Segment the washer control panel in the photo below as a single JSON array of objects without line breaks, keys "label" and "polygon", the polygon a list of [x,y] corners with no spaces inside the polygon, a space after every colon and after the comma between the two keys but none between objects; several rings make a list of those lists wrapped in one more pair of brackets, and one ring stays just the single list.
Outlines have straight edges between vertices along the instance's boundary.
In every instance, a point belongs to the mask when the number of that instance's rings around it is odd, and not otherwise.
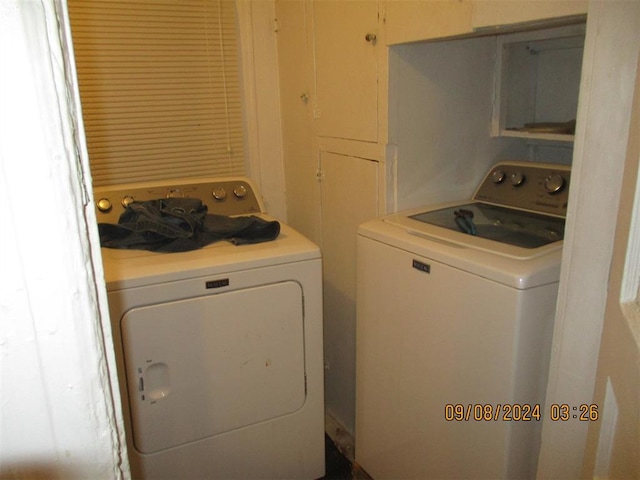
[{"label": "washer control panel", "polygon": [[472,198],[476,201],[496,205],[515,208],[536,213],[542,213],[566,218],[570,177],[570,166],[541,163],[513,162],[501,162],[493,167],[488,173]]},{"label": "washer control panel", "polygon": [[96,214],[98,223],[118,223],[119,218],[129,204],[135,201],[145,201],[166,198],[193,198],[201,200],[207,207],[208,213],[228,216],[265,213],[264,206],[258,197],[250,179],[243,177],[232,177],[228,178],[185,179],[185,180],[150,182],[94,188],[94,196],[96,203]]}]

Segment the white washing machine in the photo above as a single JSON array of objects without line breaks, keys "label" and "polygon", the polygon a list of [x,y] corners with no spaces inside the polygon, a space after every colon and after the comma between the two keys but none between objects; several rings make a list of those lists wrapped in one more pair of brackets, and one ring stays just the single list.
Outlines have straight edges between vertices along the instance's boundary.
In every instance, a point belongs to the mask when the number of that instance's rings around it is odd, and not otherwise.
[{"label": "white washing machine", "polygon": [[[193,251],[162,253],[140,250],[102,248],[129,457],[134,479],[170,479],[314,479],[324,476],[324,427],[321,256],[317,246],[286,225],[281,225],[279,236],[270,242],[241,245],[222,240]],[[122,211],[121,202],[176,197],[200,198],[210,213],[226,215],[254,215],[269,221],[256,190],[248,178],[231,178],[124,185],[96,190],[98,222],[116,224]]]},{"label": "white washing machine", "polygon": [[357,238],[357,323],[356,462],[375,479],[504,479],[535,478],[542,420],[549,415],[544,403],[568,195],[570,168],[556,165],[504,161],[491,169],[471,200],[421,208],[370,221],[360,226]]}]

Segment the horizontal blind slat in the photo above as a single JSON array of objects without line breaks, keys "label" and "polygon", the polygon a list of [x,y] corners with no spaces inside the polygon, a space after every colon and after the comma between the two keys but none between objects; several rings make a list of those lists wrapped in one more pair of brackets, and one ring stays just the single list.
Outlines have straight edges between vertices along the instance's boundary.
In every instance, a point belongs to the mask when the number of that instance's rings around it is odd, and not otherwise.
[{"label": "horizontal blind slat", "polygon": [[199,176],[244,174],[244,130],[238,54],[237,24],[235,2],[228,0],[68,0],[87,142],[94,186],[131,182]]}]

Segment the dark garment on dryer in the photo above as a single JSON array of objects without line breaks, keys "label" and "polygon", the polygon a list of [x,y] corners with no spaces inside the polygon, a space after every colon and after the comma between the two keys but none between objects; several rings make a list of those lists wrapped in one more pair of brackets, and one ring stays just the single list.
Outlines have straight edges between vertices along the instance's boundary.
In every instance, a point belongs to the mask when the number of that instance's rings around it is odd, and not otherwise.
[{"label": "dark garment on dryer", "polygon": [[237,245],[264,242],[274,240],[280,233],[280,224],[276,221],[267,221],[255,216],[231,217],[207,213],[207,208],[199,199],[181,198],[169,198],[136,202],[129,204],[118,220],[118,224],[99,223],[100,240],[103,247],[125,249],[140,249],[161,252],[182,252],[198,249],[216,241],[227,240]]}]

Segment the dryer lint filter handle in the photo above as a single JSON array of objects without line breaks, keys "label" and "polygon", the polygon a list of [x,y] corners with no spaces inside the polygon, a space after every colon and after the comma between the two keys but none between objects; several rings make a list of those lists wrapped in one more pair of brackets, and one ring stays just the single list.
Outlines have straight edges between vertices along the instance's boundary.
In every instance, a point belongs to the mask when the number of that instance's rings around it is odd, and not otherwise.
[{"label": "dryer lint filter handle", "polygon": [[138,392],[140,400],[154,403],[169,396],[171,391],[170,384],[169,367],[166,363],[160,362],[154,362],[142,367],[138,367]]}]

